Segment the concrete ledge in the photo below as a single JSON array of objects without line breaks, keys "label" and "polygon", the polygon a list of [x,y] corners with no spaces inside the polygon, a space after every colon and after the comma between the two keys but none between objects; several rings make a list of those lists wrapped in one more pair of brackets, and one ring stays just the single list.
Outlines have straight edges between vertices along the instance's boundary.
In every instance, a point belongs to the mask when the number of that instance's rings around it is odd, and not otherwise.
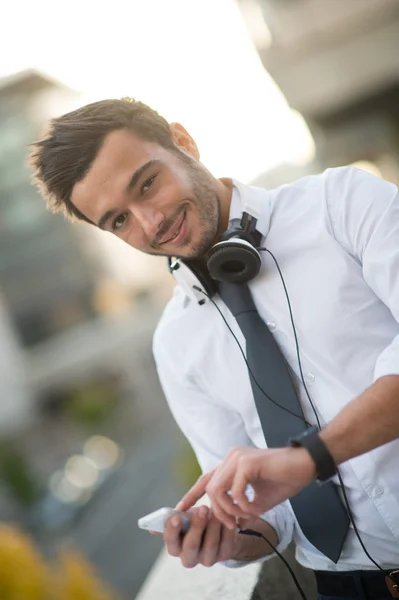
[{"label": "concrete ledge", "polygon": [[208,568],[199,565],[193,569],[184,569],[179,560],[170,556],[163,549],[135,600],[184,600],[215,600],[215,598],[223,598],[223,600],[249,600],[258,580],[260,564],[253,564],[237,569],[231,569],[218,565]]},{"label": "concrete ledge", "polygon": [[[198,566],[193,569],[185,569],[177,558],[170,557],[163,549],[135,600],[202,600],[213,600],[218,597],[227,600],[300,600],[300,595],[285,566],[278,558],[274,558],[262,564],[252,564],[240,569],[231,569],[218,565],[208,568]],[[313,573],[297,563],[294,557],[294,546],[292,543],[284,553],[285,558],[291,565],[308,600],[316,600],[317,596]]]}]

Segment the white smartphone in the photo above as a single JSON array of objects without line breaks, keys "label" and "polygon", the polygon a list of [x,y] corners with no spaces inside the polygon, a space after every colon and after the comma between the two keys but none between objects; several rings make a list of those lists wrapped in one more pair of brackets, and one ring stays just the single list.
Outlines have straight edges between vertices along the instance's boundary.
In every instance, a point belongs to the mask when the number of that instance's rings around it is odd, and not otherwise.
[{"label": "white smartphone", "polygon": [[190,516],[186,513],[177,510],[172,508],[164,507],[143,517],[138,520],[138,527],[143,529],[160,533],[164,533],[165,526],[168,519],[175,514],[181,517],[182,521],[181,533],[185,533],[189,529],[190,523]]}]

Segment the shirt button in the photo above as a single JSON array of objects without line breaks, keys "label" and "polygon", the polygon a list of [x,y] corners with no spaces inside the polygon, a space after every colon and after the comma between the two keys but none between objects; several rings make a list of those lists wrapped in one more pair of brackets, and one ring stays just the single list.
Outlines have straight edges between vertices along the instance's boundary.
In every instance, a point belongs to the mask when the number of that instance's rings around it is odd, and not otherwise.
[{"label": "shirt button", "polygon": [[309,383],[313,383],[315,380],[315,375],[313,373],[309,373],[308,372],[307,377]]},{"label": "shirt button", "polygon": [[272,331],[276,329],[276,323],[272,321],[267,321],[267,323],[266,323],[269,329]]},{"label": "shirt button", "polygon": [[384,493],[384,488],[380,486],[375,486],[374,491],[374,492],[376,496],[382,496]]}]

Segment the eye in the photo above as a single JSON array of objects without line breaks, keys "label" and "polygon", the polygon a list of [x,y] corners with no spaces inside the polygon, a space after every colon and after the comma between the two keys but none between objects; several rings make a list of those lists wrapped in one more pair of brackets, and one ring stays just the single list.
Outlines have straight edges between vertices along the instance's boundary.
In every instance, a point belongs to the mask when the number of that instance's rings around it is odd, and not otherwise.
[{"label": "eye", "polygon": [[141,193],[143,194],[149,190],[156,178],[156,175],[153,175],[145,181],[141,187]]},{"label": "eye", "polygon": [[113,230],[120,230],[126,222],[128,215],[127,213],[123,213],[117,217],[116,218],[113,222],[112,227]]}]

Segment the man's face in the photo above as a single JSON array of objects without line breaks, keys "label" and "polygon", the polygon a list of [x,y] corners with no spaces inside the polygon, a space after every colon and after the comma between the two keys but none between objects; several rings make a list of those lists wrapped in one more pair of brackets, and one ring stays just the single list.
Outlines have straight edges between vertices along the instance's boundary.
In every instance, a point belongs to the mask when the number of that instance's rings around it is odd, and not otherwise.
[{"label": "man's face", "polygon": [[153,142],[144,141],[128,130],[117,130],[107,135],[87,175],[75,185],[72,191],[72,202],[81,213],[105,230],[113,233],[133,247],[148,254],[195,258],[203,255],[215,241],[220,225],[220,199],[218,195],[218,181],[195,159],[178,151],[174,152],[166,149]]}]

